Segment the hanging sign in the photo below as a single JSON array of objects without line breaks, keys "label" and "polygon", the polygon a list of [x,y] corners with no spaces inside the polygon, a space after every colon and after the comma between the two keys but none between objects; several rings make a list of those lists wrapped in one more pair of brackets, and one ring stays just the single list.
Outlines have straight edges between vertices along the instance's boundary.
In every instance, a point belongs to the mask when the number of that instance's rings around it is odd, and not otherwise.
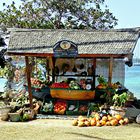
[{"label": "hanging sign", "polygon": [[55,58],[56,57],[76,57],[78,55],[78,51],[77,46],[76,44],[70,41],[65,40],[61,40],[63,41],[60,41],[54,45],[53,50]]}]

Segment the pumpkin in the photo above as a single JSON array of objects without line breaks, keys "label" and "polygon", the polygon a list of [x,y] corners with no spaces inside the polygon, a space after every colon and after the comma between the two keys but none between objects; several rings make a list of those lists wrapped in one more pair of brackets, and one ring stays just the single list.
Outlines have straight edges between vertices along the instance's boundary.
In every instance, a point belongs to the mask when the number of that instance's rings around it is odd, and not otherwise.
[{"label": "pumpkin", "polygon": [[115,117],[118,121],[122,119],[122,116],[120,114],[116,114]]}]

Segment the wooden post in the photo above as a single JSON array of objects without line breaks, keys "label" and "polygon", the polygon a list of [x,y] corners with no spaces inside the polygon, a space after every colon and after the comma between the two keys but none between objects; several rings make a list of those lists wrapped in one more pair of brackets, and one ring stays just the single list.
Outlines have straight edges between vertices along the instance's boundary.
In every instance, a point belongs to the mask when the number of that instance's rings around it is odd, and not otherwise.
[{"label": "wooden post", "polygon": [[112,82],[112,78],[113,66],[113,57],[110,57],[109,66],[109,70],[108,79],[108,83],[110,86]]},{"label": "wooden post", "polygon": [[93,63],[93,89],[95,89],[95,88],[96,84],[95,86],[96,82],[96,58],[94,58]]},{"label": "wooden post", "polygon": [[33,99],[32,95],[31,82],[31,71],[29,63],[29,60],[27,56],[25,56],[26,68],[26,74],[28,87],[29,98],[30,104],[30,108],[33,109],[33,104],[32,99]]},{"label": "wooden post", "polygon": [[55,80],[55,62],[56,60],[53,56],[52,59],[53,66],[52,73],[52,81],[54,84]]}]

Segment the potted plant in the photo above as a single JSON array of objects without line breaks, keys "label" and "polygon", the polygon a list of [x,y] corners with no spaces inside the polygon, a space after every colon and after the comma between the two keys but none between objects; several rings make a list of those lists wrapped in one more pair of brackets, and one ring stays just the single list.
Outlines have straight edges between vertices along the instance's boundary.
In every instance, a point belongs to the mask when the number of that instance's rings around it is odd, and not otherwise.
[{"label": "potted plant", "polygon": [[120,95],[116,93],[115,95],[114,93],[114,97],[113,95],[112,100],[113,106],[110,107],[111,113],[112,115],[119,114],[122,116],[124,116],[126,111],[125,104],[128,100],[129,99],[129,95],[125,92],[121,94]]}]

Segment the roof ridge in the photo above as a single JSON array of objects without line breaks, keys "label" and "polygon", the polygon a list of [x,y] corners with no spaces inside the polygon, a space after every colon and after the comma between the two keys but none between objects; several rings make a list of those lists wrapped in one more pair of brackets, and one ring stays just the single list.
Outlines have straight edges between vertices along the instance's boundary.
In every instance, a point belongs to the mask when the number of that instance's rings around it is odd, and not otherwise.
[{"label": "roof ridge", "polygon": [[8,30],[12,32],[38,32],[42,31],[46,32],[44,31],[53,32],[57,31],[64,32],[140,32],[140,27],[136,27],[134,28],[127,28],[113,29],[103,30],[89,29],[33,29],[19,28],[9,28]]}]

